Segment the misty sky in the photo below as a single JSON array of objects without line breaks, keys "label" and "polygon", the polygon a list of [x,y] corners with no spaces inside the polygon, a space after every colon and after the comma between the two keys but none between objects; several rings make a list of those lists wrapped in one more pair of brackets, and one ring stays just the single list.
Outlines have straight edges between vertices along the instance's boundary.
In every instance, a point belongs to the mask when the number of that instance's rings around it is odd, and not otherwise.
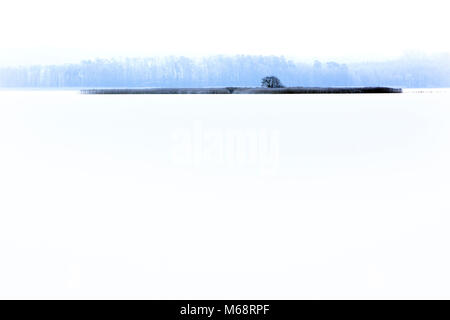
[{"label": "misty sky", "polygon": [[220,1],[204,0],[124,1],[102,0],[33,0],[3,0],[0,15],[0,65],[76,62],[83,59],[102,57],[173,55],[198,56],[220,54],[273,54],[302,59],[371,60],[397,56],[407,52],[422,52],[429,53],[450,52],[448,37],[450,26],[448,1],[440,0],[379,1],[343,0],[304,1],[274,0],[236,0]]}]

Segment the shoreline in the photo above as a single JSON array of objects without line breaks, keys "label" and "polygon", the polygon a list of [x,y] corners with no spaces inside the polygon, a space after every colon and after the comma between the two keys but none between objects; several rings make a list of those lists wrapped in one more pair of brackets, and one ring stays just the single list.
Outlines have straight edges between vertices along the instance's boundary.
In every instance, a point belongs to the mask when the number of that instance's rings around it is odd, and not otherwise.
[{"label": "shoreline", "polygon": [[80,94],[360,94],[383,93],[401,93],[404,91],[400,88],[380,87],[297,87],[275,88],[266,88],[226,87],[222,87],[218,88],[135,88],[131,89],[127,88],[93,89],[86,89],[80,90]]}]

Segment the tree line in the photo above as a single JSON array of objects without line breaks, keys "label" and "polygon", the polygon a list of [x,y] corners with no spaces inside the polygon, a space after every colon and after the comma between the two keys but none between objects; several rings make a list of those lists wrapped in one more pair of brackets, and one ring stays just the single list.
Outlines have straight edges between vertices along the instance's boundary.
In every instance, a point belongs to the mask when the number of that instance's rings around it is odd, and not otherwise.
[{"label": "tree line", "polygon": [[229,56],[215,56],[196,59],[176,56],[164,57],[89,60],[76,64],[11,67],[0,68],[0,87],[205,87],[228,86],[260,86],[261,78],[268,75],[275,75],[280,78],[285,86],[384,86],[413,87],[450,87],[450,54],[430,57],[424,56],[406,56],[393,60],[382,62],[353,63],[345,64],[332,61],[305,63],[277,56],[251,56],[247,55]]}]

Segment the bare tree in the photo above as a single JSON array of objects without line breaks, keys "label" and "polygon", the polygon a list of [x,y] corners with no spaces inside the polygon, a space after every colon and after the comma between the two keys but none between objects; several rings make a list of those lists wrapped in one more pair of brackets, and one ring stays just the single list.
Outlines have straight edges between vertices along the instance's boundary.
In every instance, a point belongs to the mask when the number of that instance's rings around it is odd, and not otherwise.
[{"label": "bare tree", "polygon": [[269,77],[264,77],[261,81],[261,86],[267,88],[282,88],[284,87],[280,80],[277,77],[273,76],[267,76]]}]

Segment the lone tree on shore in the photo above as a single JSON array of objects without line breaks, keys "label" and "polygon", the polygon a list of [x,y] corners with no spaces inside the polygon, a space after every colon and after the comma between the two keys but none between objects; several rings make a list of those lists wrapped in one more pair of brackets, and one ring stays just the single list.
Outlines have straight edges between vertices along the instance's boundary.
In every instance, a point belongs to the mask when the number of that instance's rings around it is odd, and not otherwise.
[{"label": "lone tree on shore", "polygon": [[261,86],[265,88],[282,88],[284,87],[280,80],[277,77],[273,76],[267,76],[269,77],[264,77],[261,81]]}]

